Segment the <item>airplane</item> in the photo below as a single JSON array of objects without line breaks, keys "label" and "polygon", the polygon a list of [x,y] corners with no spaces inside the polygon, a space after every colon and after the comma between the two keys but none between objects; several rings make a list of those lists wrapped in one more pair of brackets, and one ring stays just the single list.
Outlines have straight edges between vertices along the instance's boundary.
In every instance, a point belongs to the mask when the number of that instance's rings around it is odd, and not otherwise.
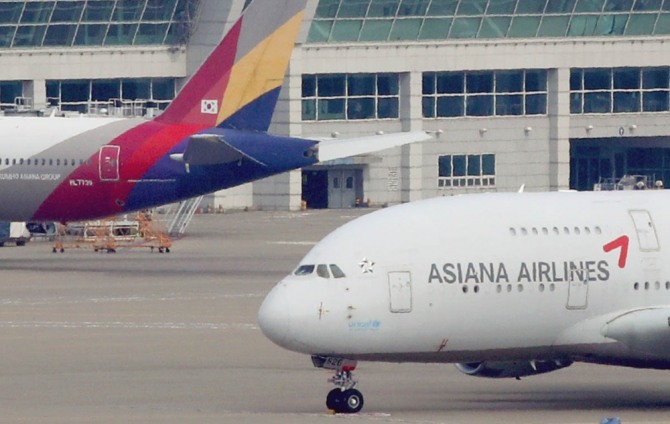
[{"label": "airplane", "polygon": [[670,369],[670,264],[665,257],[670,239],[670,221],[665,219],[670,192],[661,190],[642,191],[472,194],[423,200],[378,210],[345,224],[315,245],[295,270],[272,289],[260,307],[258,317],[262,332],[278,346],[312,356],[313,366],[335,371],[330,381],[338,386],[327,395],[326,407],[339,413],[357,413],[365,404],[353,373],[359,361],[453,363],[465,375],[487,378],[518,378],[555,371],[577,362],[666,370]]},{"label": "airplane", "polygon": [[0,117],[0,221],[78,221],[116,215],[179,201],[325,161],[428,139],[427,133],[415,132],[356,138],[347,141],[302,139],[268,134],[271,119],[304,15],[306,0],[254,0],[202,65],[161,115],[151,120],[83,117],[79,118],[37,117]]}]

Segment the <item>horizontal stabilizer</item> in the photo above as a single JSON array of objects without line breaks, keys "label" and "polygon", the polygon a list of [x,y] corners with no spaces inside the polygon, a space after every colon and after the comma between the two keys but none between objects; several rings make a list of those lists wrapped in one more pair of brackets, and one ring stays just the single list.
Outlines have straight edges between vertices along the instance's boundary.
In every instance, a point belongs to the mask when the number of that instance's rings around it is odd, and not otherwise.
[{"label": "horizontal stabilizer", "polygon": [[387,134],[345,139],[329,139],[320,141],[316,148],[318,151],[318,160],[322,162],[379,151],[411,143],[423,141],[431,139],[430,135],[422,131],[415,132],[407,132]]},{"label": "horizontal stabilizer", "polygon": [[197,134],[190,137],[187,147],[183,155],[175,156],[171,156],[175,159],[181,160],[190,166],[200,166],[224,164],[236,162],[245,159],[256,163],[265,167],[266,165],[243,152],[226,141],[222,136],[214,134]]},{"label": "horizontal stabilizer", "polygon": [[602,328],[601,332],[604,336],[621,342],[627,345],[633,350],[657,353],[667,352],[670,347],[670,308],[651,308],[631,311],[623,314],[611,320]]}]

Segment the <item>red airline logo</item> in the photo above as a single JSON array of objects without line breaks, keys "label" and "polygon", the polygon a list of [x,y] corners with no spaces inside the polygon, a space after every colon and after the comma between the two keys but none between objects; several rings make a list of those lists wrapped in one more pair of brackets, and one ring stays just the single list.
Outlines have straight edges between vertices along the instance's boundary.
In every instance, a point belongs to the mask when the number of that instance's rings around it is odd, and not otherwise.
[{"label": "red airline logo", "polygon": [[626,264],[629,242],[629,238],[626,234],[604,245],[603,249],[606,253],[618,248],[622,248],[619,255],[618,264],[619,268],[624,268]]}]

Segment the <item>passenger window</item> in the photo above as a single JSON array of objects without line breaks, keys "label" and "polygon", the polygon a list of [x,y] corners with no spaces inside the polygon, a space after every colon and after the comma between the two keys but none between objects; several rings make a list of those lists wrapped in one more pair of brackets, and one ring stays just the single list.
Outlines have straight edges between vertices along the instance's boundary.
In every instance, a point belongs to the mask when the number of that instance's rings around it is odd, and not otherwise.
[{"label": "passenger window", "polygon": [[345,278],[346,276],[342,270],[337,265],[333,264],[331,264],[330,267],[331,272],[334,278],[338,279],[339,278]]},{"label": "passenger window", "polygon": [[302,266],[298,267],[294,273],[294,275],[299,276],[303,276],[312,274],[314,272],[315,266],[313,265],[300,265]]},{"label": "passenger window", "polygon": [[324,264],[319,264],[317,267],[317,275],[322,278],[330,278],[330,274],[328,270],[328,266]]}]

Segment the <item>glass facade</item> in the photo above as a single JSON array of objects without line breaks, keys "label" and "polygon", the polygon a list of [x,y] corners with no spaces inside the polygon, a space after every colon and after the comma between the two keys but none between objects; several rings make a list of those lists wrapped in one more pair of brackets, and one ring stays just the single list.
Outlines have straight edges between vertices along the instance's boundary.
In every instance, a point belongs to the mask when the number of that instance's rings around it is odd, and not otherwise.
[{"label": "glass facade", "polygon": [[399,118],[399,75],[387,73],[373,74],[365,73],[361,74],[322,74],[302,75],[302,120],[307,121],[342,120],[393,119]]},{"label": "glass facade", "polygon": [[438,188],[464,187],[490,187],[495,186],[495,154],[472,154],[468,155],[463,154],[459,155],[444,155],[438,157]]},{"label": "glass facade", "polygon": [[623,113],[652,112],[670,112],[670,68],[666,67],[654,68],[643,68],[631,67],[629,68],[602,68],[572,69],[570,79],[570,93],[571,101],[570,110],[572,114]]},{"label": "glass facade", "polygon": [[670,35],[670,0],[320,0],[308,37],[308,42],[314,43],[331,42],[360,42],[415,41],[442,39],[482,39],[550,37],[593,37]]},{"label": "glass facade", "polygon": [[459,117],[468,116],[504,116],[527,115],[543,115],[547,113],[547,72],[543,70],[515,70],[511,71],[441,72],[428,72],[423,74],[422,113],[425,118]]},{"label": "glass facade", "polygon": [[83,113],[103,113],[118,114],[126,116],[140,116],[145,114],[147,108],[158,109],[164,109],[176,95],[175,78],[142,78],[140,79],[105,80],[48,80],[46,84],[48,102],[52,106],[56,106],[65,111],[77,111]]},{"label": "glass facade", "polygon": [[105,46],[126,45],[178,45],[187,43],[190,36],[199,5],[199,0],[108,0],[8,1],[0,0],[0,49],[38,47]]}]

